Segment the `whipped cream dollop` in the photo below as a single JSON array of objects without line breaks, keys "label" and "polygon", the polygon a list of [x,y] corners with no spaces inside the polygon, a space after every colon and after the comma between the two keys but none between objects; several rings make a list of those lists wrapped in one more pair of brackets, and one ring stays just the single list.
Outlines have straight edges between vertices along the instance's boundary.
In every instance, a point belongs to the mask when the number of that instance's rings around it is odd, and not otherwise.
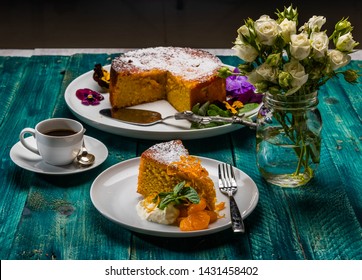
[{"label": "whipped cream dollop", "polygon": [[161,224],[173,224],[179,216],[180,212],[176,207],[174,207],[172,203],[167,205],[163,210],[159,209],[156,204],[155,204],[144,199],[144,200],[139,201],[136,207],[137,213],[141,219]]}]

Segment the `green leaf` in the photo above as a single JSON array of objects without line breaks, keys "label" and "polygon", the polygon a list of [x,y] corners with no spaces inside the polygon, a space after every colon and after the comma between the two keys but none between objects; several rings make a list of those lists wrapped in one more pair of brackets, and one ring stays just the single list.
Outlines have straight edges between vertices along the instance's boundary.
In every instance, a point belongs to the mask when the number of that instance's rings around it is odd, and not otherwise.
[{"label": "green leaf", "polygon": [[224,123],[210,122],[209,124],[193,123],[191,123],[191,129],[200,129],[214,127],[224,125]]},{"label": "green leaf", "polygon": [[170,194],[168,195],[164,198],[163,198],[157,207],[162,210],[166,208],[169,203],[174,202],[176,198],[172,195]]},{"label": "green leaf", "polygon": [[198,114],[200,107],[200,103],[198,103],[194,105],[191,110],[194,114]]},{"label": "green leaf", "polygon": [[239,115],[250,111],[255,109],[260,105],[257,103],[247,103],[249,104],[244,104],[243,108],[241,108],[238,112]]},{"label": "green leaf", "polygon": [[178,195],[179,193],[185,185],[187,183],[184,181],[179,183],[174,187],[173,191],[174,195]]},{"label": "green leaf", "polygon": [[199,109],[199,110],[198,114],[202,116],[206,116],[207,115],[207,111],[210,104],[210,102],[208,101],[206,102],[202,105],[201,106]]},{"label": "green leaf", "polygon": [[187,187],[186,189],[185,187],[185,193],[184,197],[188,199],[191,203],[196,204],[198,204],[200,201],[199,195],[197,193],[195,189],[191,187]]},{"label": "green leaf", "polygon": [[200,199],[196,191],[196,190],[191,187],[187,186],[185,181],[178,183],[171,192],[163,192],[158,194],[153,200],[153,202],[157,202],[158,198],[160,198],[160,201],[157,207],[162,210],[166,208],[168,204],[173,203],[177,205],[177,204],[181,204],[189,202],[197,204],[198,202],[199,204]]},{"label": "green leaf", "polygon": [[209,111],[212,111],[216,113],[216,115],[218,115],[222,117],[229,117],[230,115],[228,110],[224,110],[222,109],[216,105],[215,104],[211,104],[209,107]]}]

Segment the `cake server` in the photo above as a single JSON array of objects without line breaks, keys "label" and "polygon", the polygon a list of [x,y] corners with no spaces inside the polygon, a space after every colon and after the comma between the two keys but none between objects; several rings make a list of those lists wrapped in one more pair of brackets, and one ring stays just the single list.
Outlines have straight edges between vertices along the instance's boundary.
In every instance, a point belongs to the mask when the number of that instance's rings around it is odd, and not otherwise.
[{"label": "cake server", "polygon": [[132,108],[119,109],[107,108],[99,111],[100,114],[107,117],[118,120],[122,122],[134,125],[144,126],[148,126],[163,122],[168,119],[185,120],[196,123],[203,124],[208,124],[212,122],[227,123],[240,124],[251,127],[256,127],[256,123],[251,122],[244,118],[243,119],[244,115],[238,116],[227,117],[211,116],[203,116],[197,115],[190,111],[179,112],[162,118],[162,116],[159,112],[141,109],[130,109]]}]

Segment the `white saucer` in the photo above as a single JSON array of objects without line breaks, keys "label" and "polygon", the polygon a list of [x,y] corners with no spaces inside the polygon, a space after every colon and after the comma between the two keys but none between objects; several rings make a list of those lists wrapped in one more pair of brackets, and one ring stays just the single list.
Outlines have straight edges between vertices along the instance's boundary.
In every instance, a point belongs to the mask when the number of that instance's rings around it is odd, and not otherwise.
[{"label": "white saucer", "polygon": [[[94,168],[98,166],[105,161],[108,156],[108,149],[103,143],[96,139],[85,135],[84,139],[87,150],[91,153],[95,155],[95,160],[94,164],[88,167],[81,167],[76,163],[74,162],[68,165],[62,166],[53,166],[48,164],[44,162],[40,156],[35,154],[27,149],[19,142],[14,145],[10,151],[10,156],[13,162],[20,167],[27,170],[42,174],[61,175],[72,174],[87,171]],[[31,136],[24,139],[31,145],[36,146],[35,138]]]}]

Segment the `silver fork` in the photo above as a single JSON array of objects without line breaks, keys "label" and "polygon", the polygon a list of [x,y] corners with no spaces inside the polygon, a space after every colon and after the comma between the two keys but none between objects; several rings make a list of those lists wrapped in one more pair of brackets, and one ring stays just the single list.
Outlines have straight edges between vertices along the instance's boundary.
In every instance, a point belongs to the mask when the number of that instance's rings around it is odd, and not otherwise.
[{"label": "silver fork", "polygon": [[223,164],[218,165],[219,188],[221,192],[228,195],[230,204],[230,213],[232,225],[233,232],[238,232],[245,233],[245,228],[242,217],[239,210],[236,202],[233,195],[237,192],[237,187],[236,180],[233,168],[230,164]]}]

